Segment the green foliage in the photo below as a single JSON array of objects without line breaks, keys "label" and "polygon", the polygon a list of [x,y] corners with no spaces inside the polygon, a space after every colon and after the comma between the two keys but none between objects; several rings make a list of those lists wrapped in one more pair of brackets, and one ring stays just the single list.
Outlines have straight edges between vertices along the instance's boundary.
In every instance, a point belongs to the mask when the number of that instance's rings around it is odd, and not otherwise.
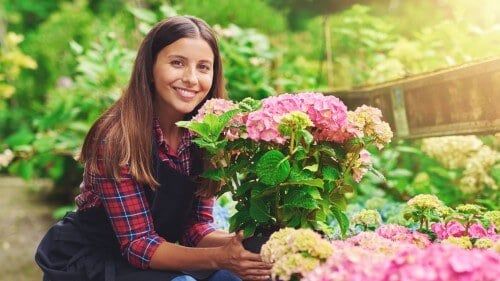
[{"label": "green foliage", "polygon": [[221,38],[219,42],[224,66],[224,72],[227,83],[227,89],[231,99],[239,101],[247,97],[257,99],[261,99],[276,93],[271,84],[271,67],[272,61],[275,56],[268,39],[266,36],[252,29],[243,29],[231,23],[227,28],[214,27]]},{"label": "green foliage", "polygon": [[52,178],[63,193],[73,193],[67,186],[77,186],[81,178],[81,169],[73,158],[77,154],[85,136],[91,125],[106,108],[119,97],[120,90],[129,74],[134,53],[130,50],[121,47],[114,34],[102,34],[98,42],[94,42],[90,48],[86,49],[73,42],[72,47],[78,52],[76,59],[78,64],[76,68],[77,74],[73,83],[68,77],[68,85],[53,89],[47,96],[44,105],[45,110],[44,114],[33,118],[33,128],[25,127],[6,138],[5,142],[14,152],[17,158],[9,168],[10,172],[21,176],[26,179],[43,176]]},{"label": "green foliage", "polygon": [[179,11],[183,14],[193,15],[204,19],[208,23],[212,25],[217,24],[224,26],[232,24],[249,28],[255,28],[266,33],[286,32],[286,24],[283,15],[268,5],[265,0],[241,0],[237,1],[227,0],[206,0],[202,1],[194,0],[185,0],[179,1],[170,1],[179,7]]},{"label": "green foliage", "polygon": [[290,172],[290,163],[280,151],[276,150],[272,150],[267,152],[257,161],[256,170],[257,175],[260,179],[261,182],[267,185],[273,186],[283,182],[288,176]]}]

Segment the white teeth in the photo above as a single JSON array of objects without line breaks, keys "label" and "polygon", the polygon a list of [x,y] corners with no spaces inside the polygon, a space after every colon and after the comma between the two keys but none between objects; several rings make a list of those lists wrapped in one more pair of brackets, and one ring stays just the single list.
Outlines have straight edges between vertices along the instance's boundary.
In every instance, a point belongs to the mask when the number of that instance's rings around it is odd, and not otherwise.
[{"label": "white teeth", "polygon": [[183,97],[188,98],[193,98],[196,94],[196,92],[186,90],[178,88],[174,88],[179,94],[180,95]]}]

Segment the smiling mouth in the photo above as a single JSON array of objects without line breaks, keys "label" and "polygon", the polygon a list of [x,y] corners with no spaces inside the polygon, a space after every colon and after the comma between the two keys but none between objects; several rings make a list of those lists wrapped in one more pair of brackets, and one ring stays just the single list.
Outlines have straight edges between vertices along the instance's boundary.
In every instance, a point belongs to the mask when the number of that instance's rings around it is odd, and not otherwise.
[{"label": "smiling mouth", "polygon": [[181,97],[190,99],[191,98],[195,97],[197,93],[197,91],[189,90],[182,88],[177,87],[173,87],[173,88]]}]

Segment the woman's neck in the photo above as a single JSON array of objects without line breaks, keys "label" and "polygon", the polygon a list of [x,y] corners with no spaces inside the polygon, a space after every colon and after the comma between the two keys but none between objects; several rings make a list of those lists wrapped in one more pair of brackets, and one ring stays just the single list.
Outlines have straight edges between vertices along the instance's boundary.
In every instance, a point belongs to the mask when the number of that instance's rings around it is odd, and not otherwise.
[{"label": "woman's neck", "polygon": [[169,145],[175,152],[180,141],[183,131],[183,129],[177,126],[175,123],[182,120],[184,116],[176,113],[172,114],[172,110],[163,110],[157,107],[156,114],[157,118],[159,119],[160,127],[162,130],[163,135],[166,141]]}]

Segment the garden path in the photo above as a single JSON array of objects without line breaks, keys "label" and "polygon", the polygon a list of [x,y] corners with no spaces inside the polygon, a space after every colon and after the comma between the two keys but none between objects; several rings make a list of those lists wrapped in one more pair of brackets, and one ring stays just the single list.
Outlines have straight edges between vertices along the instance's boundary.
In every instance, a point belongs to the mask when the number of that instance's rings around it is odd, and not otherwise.
[{"label": "garden path", "polygon": [[34,253],[37,245],[48,228],[54,221],[51,216],[53,208],[39,198],[38,192],[34,192],[30,186],[39,186],[45,184],[36,182],[30,185],[18,178],[12,177],[0,177],[0,281],[37,281],[42,280],[42,276],[41,272],[36,265],[33,259]]}]

